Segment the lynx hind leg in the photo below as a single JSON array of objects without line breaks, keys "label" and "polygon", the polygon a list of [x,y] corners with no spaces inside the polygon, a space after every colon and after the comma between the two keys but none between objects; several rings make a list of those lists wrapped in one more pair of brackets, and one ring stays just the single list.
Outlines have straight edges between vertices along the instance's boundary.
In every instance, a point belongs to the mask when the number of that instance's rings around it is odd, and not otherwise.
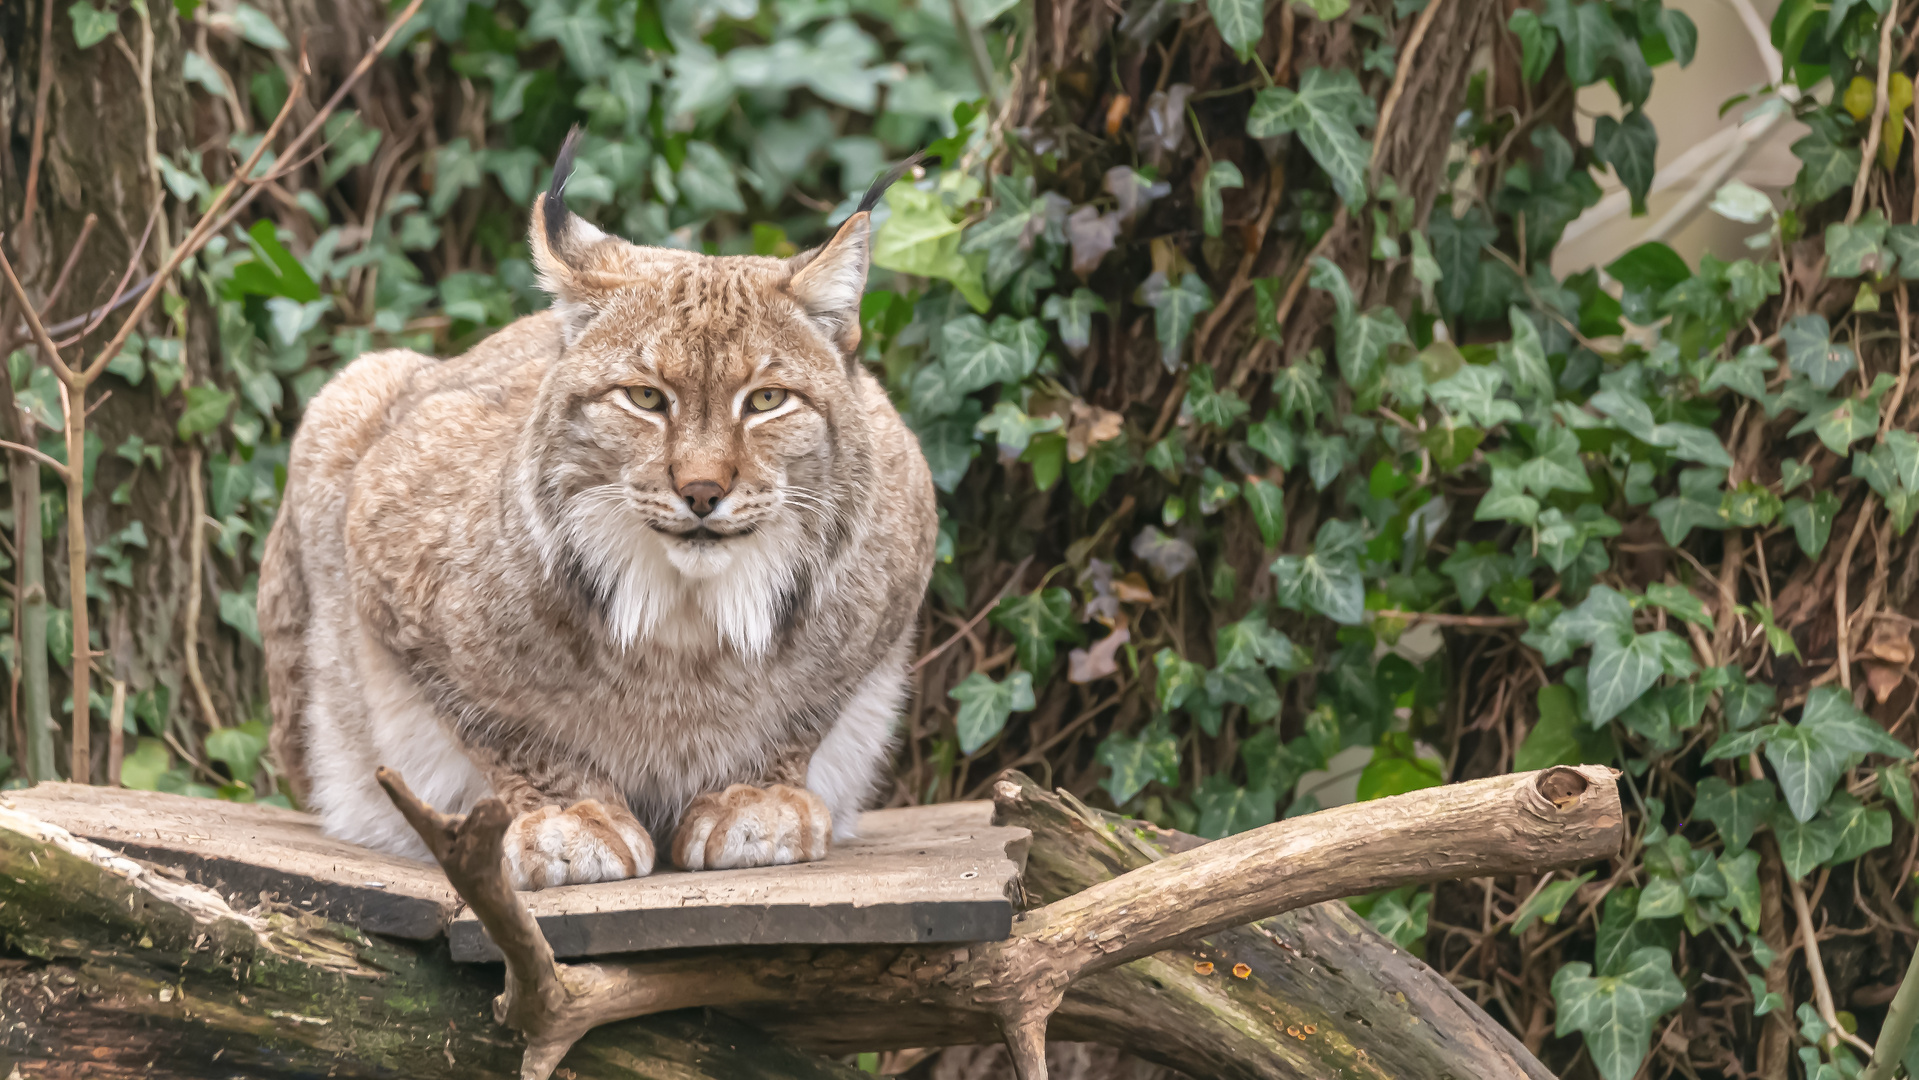
[{"label": "lynx hind leg", "polygon": [[686,870],[735,869],[815,861],[827,855],[832,833],[832,817],[823,799],[806,788],[778,784],[762,787],[737,783],[720,792],[702,794],[688,806],[675,833],[672,849],[675,864]]},{"label": "lynx hind leg", "polygon": [[589,799],[564,808],[552,804],[521,814],[510,823],[505,839],[505,856],[513,887],[527,891],[562,885],[608,882],[650,875],[656,855],[650,835],[629,812]]}]

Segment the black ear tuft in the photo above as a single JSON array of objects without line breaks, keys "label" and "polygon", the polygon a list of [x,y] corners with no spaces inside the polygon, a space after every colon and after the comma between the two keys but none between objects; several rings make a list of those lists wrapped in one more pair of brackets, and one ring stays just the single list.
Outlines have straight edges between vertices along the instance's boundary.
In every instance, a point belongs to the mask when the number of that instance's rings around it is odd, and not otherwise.
[{"label": "black ear tuft", "polygon": [[543,215],[548,247],[557,252],[560,248],[569,212],[564,203],[563,192],[574,166],[574,160],[582,135],[582,129],[577,124],[570,129],[563,142],[556,160],[552,179],[544,198]]},{"label": "black ear tuft", "polygon": [[938,162],[940,159],[936,156],[929,158],[925,150],[921,150],[900,163],[875,180],[869,188],[858,205],[856,213],[870,212],[876,206],[886,191],[907,172],[917,166],[928,161]]}]

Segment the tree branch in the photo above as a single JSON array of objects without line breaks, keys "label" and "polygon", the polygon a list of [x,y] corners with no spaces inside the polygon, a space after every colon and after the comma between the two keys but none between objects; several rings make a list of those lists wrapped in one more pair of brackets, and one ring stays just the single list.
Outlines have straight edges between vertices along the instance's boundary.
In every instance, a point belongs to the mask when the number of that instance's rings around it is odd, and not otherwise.
[{"label": "tree branch", "polygon": [[[507,958],[506,989],[496,1004],[496,1018],[528,1035],[524,1077],[545,1080],[573,1040],[598,1024],[673,1008],[788,1002],[823,1008],[945,1009],[984,1015],[998,1021],[1026,1080],[1045,1080],[1044,1060],[1029,1051],[1043,1043],[1045,1022],[1072,982],[1197,938],[1314,903],[1406,884],[1510,873],[1534,873],[1608,856],[1618,850],[1625,828],[1611,769],[1563,767],[1436,788],[1282,821],[1157,861],[1016,917],[1010,939],[967,947],[905,947],[891,963],[719,965],[697,955],[601,964],[558,964],[526,908],[505,882],[500,840],[511,818],[499,800],[486,800],[465,818],[439,814],[415,798],[396,774],[382,769],[379,780]],[[1020,785],[1004,780],[995,789],[1001,804],[1021,798]]]}]

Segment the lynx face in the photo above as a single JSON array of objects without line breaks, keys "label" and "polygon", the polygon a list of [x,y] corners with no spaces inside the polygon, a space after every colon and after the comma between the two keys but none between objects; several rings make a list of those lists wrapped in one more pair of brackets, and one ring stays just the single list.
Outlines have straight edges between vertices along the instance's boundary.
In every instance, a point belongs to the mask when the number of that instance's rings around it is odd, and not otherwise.
[{"label": "lynx face", "polygon": [[750,655],[765,651],[808,581],[807,566],[825,557],[863,463],[840,450],[835,410],[852,400],[854,370],[843,352],[857,342],[857,304],[865,266],[866,222],[853,219],[818,256],[787,260],[751,257],[719,258],[636,247],[567,215],[553,234],[535,226],[536,256],[566,324],[566,352],[546,377],[529,437],[525,479],[549,571],[579,573],[604,604],[610,630],[624,646],[644,638],[684,649],[722,642]]}]

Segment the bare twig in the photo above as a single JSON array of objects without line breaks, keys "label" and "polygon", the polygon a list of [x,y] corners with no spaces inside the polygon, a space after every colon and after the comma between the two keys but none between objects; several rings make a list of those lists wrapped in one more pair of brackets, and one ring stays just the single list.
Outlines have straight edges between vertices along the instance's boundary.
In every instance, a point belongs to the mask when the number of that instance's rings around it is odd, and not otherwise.
[{"label": "bare twig", "polygon": [[1446,626],[1493,629],[1523,627],[1528,625],[1527,620],[1514,616],[1487,616],[1381,609],[1372,613],[1376,619],[1389,619],[1403,621],[1409,624],[1424,623]]},{"label": "bare twig", "polygon": [[1845,220],[1848,225],[1857,220],[1863,210],[1869,176],[1875,161],[1881,138],[1881,130],[1888,113],[1888,88],[1892,57],[1891,41],[1899,11],[1899,0],[1892,0],[1881,22],[1876,79],[1875,102],[1862,153],[1862,161],[1853,187],[1850,207]]},{"label": "bare twig", "polygon": [[919,658],[908,670],[909,674],[916,672],[931,662],[957,641],[962,639],[994,610],[998,603],[1018,584],[1034,557],[1029,555],[1020,562],[1006,582],[990,601],[986,604],[951,636]]},{"label": "bare twig", "polygon": [[1445,0],[1432,0],[1420,14],[1400,51],[1393,82],[1380,108],[1378,122],[1375,128],[1372,153],[1368,171],[1368,189],[1376,182],[1381,165],[1391,121],[1411,73],[1415,68],[1414,59],[1439,11],[1445,6]]},{"label": "bare twig", "polygon": [[53,57],[53,42],[54,0],[45,0],[43,6],[40,44],[38,58],[38,81],[35,97],[35,108],[21,217],[18,228],[27,244],[32,244],[32,222],[37,206],[39,173],[44,158],[45,138],[48,105],[55,72]]},{"label": "bare twig", "polygon": [[1830,1029],[1829,1038],[1843,1039],[1870,1057],[1874,1048],[1858,1037],[1846,1031],[1839,1021],[1827,976],[1822,960],[1809,904],[1802,885],[1788,874],[1787,881],[1797,917],[1799,938],[1813,986],[1816,1008],[1822,1020]]},{"label": "bare twig", "polygon": [[189,448],[187,470],[190,533],[189,540],[189,587],[184,614],[183,658],[186,672],[204,721],[210,729],[220,729],[222,725],[199,661],[199,630],[204,592],[205,536],[206,523],[200,447],[196,444]]},{"label": "bare twig", "polygon": [[0,448],[8,449],[26,455],[52,471],[64,481],[67,474],[65,464],[33,447],[5,440],[0,440]]},{"label": "bare twig", "polygon": [[1872,1052],[1870,1061],[1858,1080],[1891,1080],[1895,1068],[1903,1059],[1915,1027],[1919,1022],[1919,949],[1915,949],[1907,971],[1893,998],[1877,1044]]},{"label": "bare twig", "polygon": [[1876,497],[1869,493],[1865,498],[1843,551],[1837,568],[1834,602],[1838,637],[1837,654],[1838,676],[1844,688],[1849,691],[1853,688],[1850,664],[1848,581],[1853,555],[1866,527],[1869,523],[1876,505]]}]

